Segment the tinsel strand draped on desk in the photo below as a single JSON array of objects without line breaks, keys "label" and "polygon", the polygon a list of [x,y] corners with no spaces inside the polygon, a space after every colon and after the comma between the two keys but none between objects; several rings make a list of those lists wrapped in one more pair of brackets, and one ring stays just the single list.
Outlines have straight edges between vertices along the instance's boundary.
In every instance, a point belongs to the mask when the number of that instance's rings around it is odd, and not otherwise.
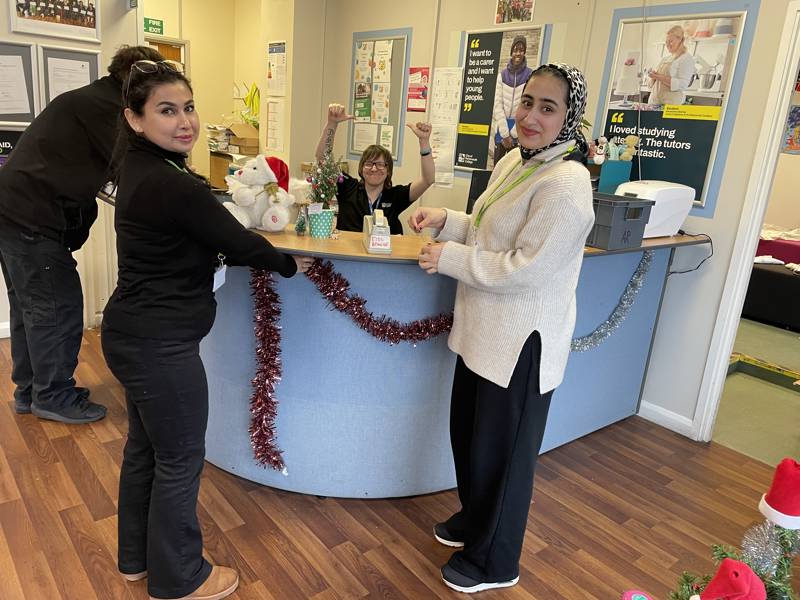
[{"label": "tinsel strand draped on desk", "polygon": [[589,335],[572,339],[571,350],[575,352],[585,352],[598,346],[615,332],[626,319],[635,300],[644,283],[647,274],[651,266],[654,254],[653,250],[645,250],[639,263],[634,273],[625,288],[618,303],[608,318],[602,323]]},{"label": "tinsel strand draped on desk", "polygon": [[317,259],[306,274],[329,303],[338,311],[348,316],[360,328],[374,337],[392,345],[405,341],[413,344],[433,338],[450,331],[453,319],[453,313],[442,314],[406,323],[402,323],[385,315],[377,317],[365,309],[366,300],[349,292],[350,285],[346,278],[335,271],[332,262]]}]

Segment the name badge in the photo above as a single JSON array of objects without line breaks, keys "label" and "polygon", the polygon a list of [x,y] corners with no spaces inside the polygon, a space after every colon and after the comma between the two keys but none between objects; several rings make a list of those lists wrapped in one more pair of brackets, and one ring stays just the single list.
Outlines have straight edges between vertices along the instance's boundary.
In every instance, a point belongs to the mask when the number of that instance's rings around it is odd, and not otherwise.
[{"label": "name badge", "polygon": [[215,270],[213,283],[212,292],[216,292],[225,282],[227,265],[223,264]]}]

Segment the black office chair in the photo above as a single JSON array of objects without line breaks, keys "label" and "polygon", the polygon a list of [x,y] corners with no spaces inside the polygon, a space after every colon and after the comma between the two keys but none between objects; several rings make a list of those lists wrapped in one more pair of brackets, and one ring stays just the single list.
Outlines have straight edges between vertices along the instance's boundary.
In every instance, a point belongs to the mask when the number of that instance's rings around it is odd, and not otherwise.
[{"label": "black office chair", "polygon": [[466,212],[470,215],[476,201],[486,188],[491,174],[491,170],[473,170],[472,173],[470,186],[468,194],[468,199],[466,208]]}]

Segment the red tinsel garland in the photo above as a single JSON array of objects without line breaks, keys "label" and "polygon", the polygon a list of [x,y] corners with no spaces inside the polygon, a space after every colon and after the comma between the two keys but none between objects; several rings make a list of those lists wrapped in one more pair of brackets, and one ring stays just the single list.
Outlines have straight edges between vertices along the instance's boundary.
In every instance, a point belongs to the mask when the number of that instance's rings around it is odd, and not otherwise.
[{"label": "red tinsel garland", "polygon": [[316,259],[306,275],[334,308],[350,317],[353,322],[363,330],[378,339],[393,345],[405,341],[414,344],[424,341],[451,330],[453,319],[453,313],[443,314],[406,323],[402,323],[384,315],[377,317],[365,309],[366,300],[349,292],[350,285],[346,278],[335,271],[331,262]]},{"label": "red tinsel garland", "polygon": [[250,402],[250,411],[252,416],[250,435],[256,461],[263,465],[286,473],[281,450],[277,447],[275,424],[278,402],[275,396],[275,386],[282,376],[281,349],[281,334],[278,324],[281,314],[280,299],[274,288],[273,274],[267,271],[252,269],[251,287],[254,298],[254,312],[256,347],[256,374],[251,382],[253,390]]},{"label": "red tinsel garland", "polygon": [[[251,287],[254,297],[254,311],[256,346],[256,374],[251,383],[253,388],[250,404],[252,419],[250,430],[251,442],[257,462],[267,467],[286,472],[281,450],[277,447],[275,425],[278,401],[275,397],[275,387],[282,374],[279,318],[281,314],[280,299],[274,288],[274,279],[269,271],[252,270]],[[448,331],[452,328],[453,314],[449,313],[405,323],[401,323],[384,315],[377,317],[365,309],[366,300],[349,292],[350,285],[346,278],[335,271],[331,262],[317,259],[306,274],[322,294],[335,309],[349,316],[353,322],[366,332],[380,340],[392,345],[405,341],[413,344],[430,339]]]}]

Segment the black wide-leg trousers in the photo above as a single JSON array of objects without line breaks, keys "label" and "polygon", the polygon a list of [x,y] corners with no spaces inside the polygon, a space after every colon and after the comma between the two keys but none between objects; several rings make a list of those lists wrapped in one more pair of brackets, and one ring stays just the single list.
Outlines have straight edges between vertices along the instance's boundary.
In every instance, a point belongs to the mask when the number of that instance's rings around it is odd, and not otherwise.
[{"label": "black wide-leg trousers", "polygon": [[208,416],[208,391],[206,375],[199,353],[199,341],[162,340],[138,338],[104,327],[102,331],[102,349],[109,368],[125,389],[129,424],[120,477],[118,512],[118,564],[121,572],[132,574],[147,570],[149,595],[159,598],[177,598],[190,594],[208,578],[212,567],[202,556],[203,542],[196,507],[205,452],[205,438]]},{"label": "black wide-leg trousers", "polygon": [[473,373],[458,356],[452,391],[450,427],[459,498],[463,509],[448,519],[447,528],[466,543],[463,550],[456,552],[449,561],[450,566],[462,574],[482,582],[507,581],[519,576],[519,564],[532,494],[535,468],[544,433],[552,392],[540,394],[539,377],[541,353],[541,338],[535,331],[524,344],[508,388],[503,388]]}]

